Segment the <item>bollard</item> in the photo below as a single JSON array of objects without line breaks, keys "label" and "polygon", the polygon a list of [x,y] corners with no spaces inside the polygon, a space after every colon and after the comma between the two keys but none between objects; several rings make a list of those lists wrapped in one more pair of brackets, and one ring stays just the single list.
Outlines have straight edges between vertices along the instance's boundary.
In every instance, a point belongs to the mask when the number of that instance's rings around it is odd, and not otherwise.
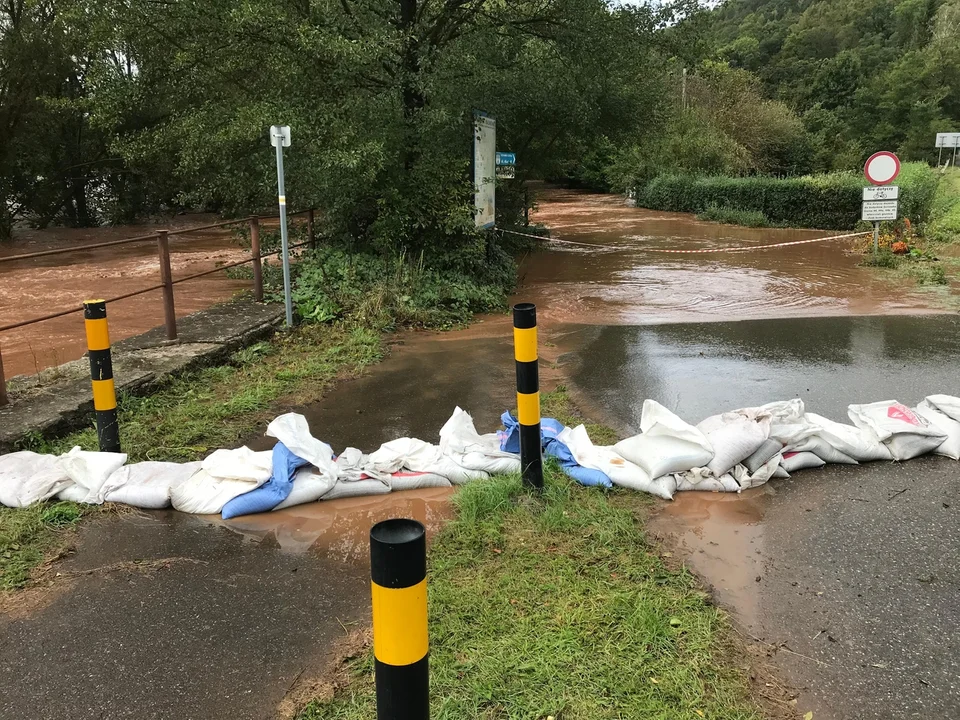
[{"label": "bollard", "polygon": [[520,440],[522,477],[525,485],[539,489],[543,487],[543,476],[540,419],[540,403],[538,366],[536,306],[530,303],[522,303],[513,307],[515,352],[517,381],[517,397]]},{"label": "bollard", "polygon": [[263,288],[262,266],[260,245],[259,228],[259,218],[255,216],[250,218],[250,229],[251,247],[254,287],[254,296],[256,302],[263,302],[264,295]]},{"label": "bollard", "polygon": [[373,626],[377,707],[377,720],[429,720],[429,691],[426,564],[426,537],[424,525],[412,519],[390,519],[374,525],[370,532]]},{"label": "bollard", "polygon": [[174,340],[178,338],[174,298],[174,290],[170,263],[168,231],[162,230],[157,233],[161,282],[163,289],[164,312],[167,340]]},{"label": "bollard", "polygon": [[105,301],[101,300],[84,301],[84,314],[91,373],[94,407],[96,412],[97,432],[100,451],[117,453],[121,452],[115,388]]},{"label": "bollard", "polygon": [[9,403],[6,388],[6,384],[3,366],[2,354],[2,350],[0,350],[0,407]]}]

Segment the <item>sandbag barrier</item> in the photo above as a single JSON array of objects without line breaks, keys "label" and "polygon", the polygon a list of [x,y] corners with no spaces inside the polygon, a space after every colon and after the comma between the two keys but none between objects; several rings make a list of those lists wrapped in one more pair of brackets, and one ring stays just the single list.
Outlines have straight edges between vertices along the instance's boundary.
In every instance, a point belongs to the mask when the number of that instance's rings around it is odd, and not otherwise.
[{"label": "sandbag barrier", "polygon": [[[370,455],[349,447],[336,456],[330,446],[314,437],[304,416],[291,412],[270,422],[265,435],[278,440],[272,451],[255,452],[246,447],[216,450],[200,463],[143,462],[126,465],[126,454],[83,451],[78,447],[59,457],[24,451],[0,456],[0,504],[19,508],[54,498],[92,504],[115,502],[143,508],[172,507],[191,514],[221,514],[224,518],[283,509],[303,503],[429,487],[448,487],[486,479],[495,474],[520,473],[520,421],[508,411],[502,415],[503,430],[479,435],[470,415],[458,407],[439,433],[439,445],[408,437],[389,441]],[[741,492],[802,470],[834,463],[852,465],[875,461],[904,461],[930,452],[960,460],[960,397],[931,395],[913,409],[893,400],[848,406],[849,425],[807,411],[799,398],[714,415],[693,426],[652,399],[643,404],[639,434],[609,446],[594,446],[583,424],[572,429],[551,418],[541,418],[541,444],[544,454],[555,459],[565,473],[584,486],[624,487],[671,500],[677,491]]]}]

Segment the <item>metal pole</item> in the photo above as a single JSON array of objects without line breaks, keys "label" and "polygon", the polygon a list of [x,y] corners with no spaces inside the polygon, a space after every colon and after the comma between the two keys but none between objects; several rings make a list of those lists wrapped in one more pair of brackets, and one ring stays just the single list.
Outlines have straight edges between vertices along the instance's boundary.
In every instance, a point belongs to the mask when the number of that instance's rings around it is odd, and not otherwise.
[{"label": "metal pole", "polygon": [[174,299],[174,289],[171,270],[169,250],[168,231],[160,230],[157,235],[161,282],[163,289],[164,315],[167,339],[174,340],[178,337]]},{"label": "metal pole", "polygon": [[289,329],[293,326],[293,316],[291,290],[289,250],[284,176],[282,144],[281,140],[277,138],[276,150],[278,178],[278,195],[280,214],[283,271],[286,320],[286,324]]},{"label": "metal pole", "polygon": [[424,525],[412,519],[390,519],[374,525],[370,532],[373,635],[375,662],[375,678],[378,720],[429,720],[429,643],[427,619],[426,537]]},{"label": "metal pole", "polygon": [[540,490],[543,484],[538,361],[536,306],[530,303],[524,303],[513,306],[515,355],[516,365],[518,417],[519,422],[522,478],[525,485]]},{"label": "metal pole", "polygon": [[99,451],[117,453],[121,452],[115,386],[112,367],[111,348],[107,318],[106,303],[102,300],[90,300],[84,302],[84,315],[91,375],[93,400],[96,418]]},{"label": "metal pole", "polygon": [[0,349],[0,406],[8,404],[9,400],[6,389],[6,384],[2,356],[2,349]]},{"label": "metal pole", "polygon": [[874,259],[876,260],[878,256],[879,248],[879,233],[880,223],[876,221],[874,223],[874,234],[873,238],[874,252]]},{"label": "metal pole", "polygon": [[316,248],[316,243],[314,222],[315,218],[314,213],[314,209],[311,208],[308,212],[307,217],[307,229],[309,246],[312,250]]},{"label": "metal pole", "polygon": [[942,166],[942,154],[943,146],[941,145],[939,146],[938,159],[938,168],[939,170]]},{"label": "metal pole", "polygon": [[682,109],[686,110],[687,104],[687,68],[683,68],[682,73]]},{"label": "metal pole", "polygon": [[956,162],[958,145],[956,144],[954,145],[953,162],[953,167],[956,167]]},{"label": "metal pole", "polygon": [[263,288],[262,267],[259,232],[259,218],[255,216],[250,218],[250,229],[252,262],[253,270],[254,291],[255,301],[259,302],[263,302]]}]

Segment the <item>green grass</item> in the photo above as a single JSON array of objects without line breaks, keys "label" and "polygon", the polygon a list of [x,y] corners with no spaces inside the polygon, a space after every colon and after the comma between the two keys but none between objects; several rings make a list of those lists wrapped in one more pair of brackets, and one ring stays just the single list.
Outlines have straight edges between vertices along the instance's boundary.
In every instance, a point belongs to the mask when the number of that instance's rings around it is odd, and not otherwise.
[{"label": "green grass", "polygon": [[[282,398],[291,397],[300,405],[319,399],[337,377],[354,375],[383,356],[383,346],[380,334],[363,328],[311,324],[237,352],[227,364],[200,370],[173,380],[161,390],[147,397],[122,396],[119,407],[122,446],[132,462],[146,460],[182,462],[200,459],[211,449],[229,447],[255,430],[273,415],[270,410]],[[33,438],[22,443],[25,449],[57,453],[65,452],[75,445],[92,450],[97,448],[96,429],[90,428],[53,440]]]},{"label": "green grass", "polygon": [[696,216],[701,220],[756,228],[761,227],[770,227],[771,223],[763,212],[759,211],[744,210],[723,206],[712,205]]},{"label": "green grass", "polygon": [[928,227],[926,234],[930,240],[940,243],[955,243],[960,241],[960,169],[950,168],[941,179],[934,201],[933,218]]},{"label": "green grass", "polygon": [[60,545],[63,530],[77,524],[85,515],[98,511],[95,507],[66,502],[36,504],[28,508],[20,509],[0,507],[0,590],[6,591],[21,588],[30,580],[30,574],[44,559],[48,553]]},{"label": "green grass", "polygon": [[[552,462],[547,464],[545,492],[539,497],[525,492],[517,475],[464,485],[454,497],[457,518],[444,527],[431,547],[429,561],[432,716],[441,720],[471,718],[598,720],[605,718],[720,718],[734,720],[760,717],[748,696],[746,678],[731,665],[727,621],[687,571],[669,569],[643,535],[643,521],[649,501],[635,493],[584,488],[569,482]],[[301,713],[301,720],[366,720],[376,716],[371,655],[369,651],[348,666],[352,681],[330,701],[314,701]]]}]

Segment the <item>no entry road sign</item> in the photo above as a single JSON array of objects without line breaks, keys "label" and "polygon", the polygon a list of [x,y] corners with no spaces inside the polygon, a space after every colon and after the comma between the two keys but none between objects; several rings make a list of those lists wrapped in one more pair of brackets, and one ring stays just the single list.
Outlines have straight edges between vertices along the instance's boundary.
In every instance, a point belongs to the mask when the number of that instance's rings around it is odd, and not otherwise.
[{"label": "no entry road sign", "polygon": [[873,185],[879,186],[888,184],[894,181],[899,174],[901,167],[900,161],[894,153],[883,151],[874,154],[867,161],[864,169],[864,173],[868,181]]}]

